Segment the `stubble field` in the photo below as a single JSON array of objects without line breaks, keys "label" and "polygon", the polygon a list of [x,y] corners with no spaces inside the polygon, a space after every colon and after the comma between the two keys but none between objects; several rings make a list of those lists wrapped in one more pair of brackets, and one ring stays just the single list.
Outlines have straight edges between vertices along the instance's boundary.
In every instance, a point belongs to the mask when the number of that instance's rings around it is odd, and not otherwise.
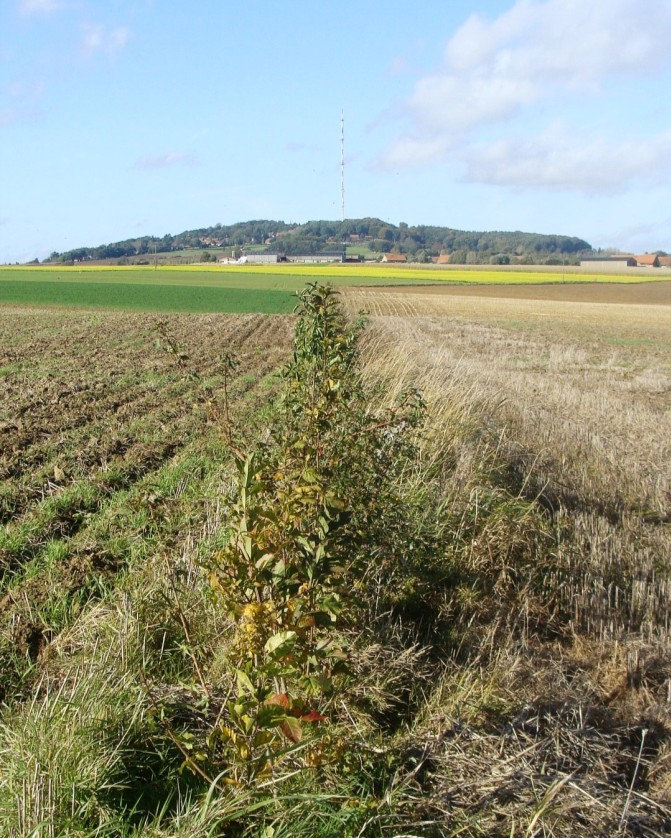
[{"label": "stubble field", "polygon": [[[519,489],[543,502],[555,518],[564,520],[572,534],[565,546],[567,577],[556,581],[559,599],[575,614],[576,624],[598,633],[628,629],[666,632],[667,598],[671,551],[671,298],[668,288],[644,291],[628,285],[624,294],[637,303],[605,302],[622,299],[621,287],[599,287],[577,302],[574,288],[481,289],[469,296],[461,289],[347,290],[347,302],[352,312],[360,308],[373,312],[372,329],[392,355],[375,348],[370,362],[401,377],[408,375],[438,397],[442,389],[463,388],[461,399],[484,410],[483,419],[499,437],[499,449]],[[624,577],[629,579],[629,591],[617,588]]]},{"label": "stubble field", "polygon": [[[634,288],[546,288],[359,289],[345,292],[349,311],[371,311],[366,370],[385,379],[393,390],[409,382],[421,388],[434,410],[434,432],[461,437],[451,481],[451,502],[487,507],[482,483],[502,486],[540,507],[555,530],[554,548],[538,550],[534,562],[542,578],[540,634],[532,596],[525,596],[479,629],[479,648],[496,620],[529,621],[529,631],[515,634],[479,659],[477,675],[466,676],[457,666],[448,677],[438,705],[430,715],[429,730],[438,728],[445,713],[464,726],[454,738],[435,746],[443,765],[464,783],[456,798],[478,810],[489,799],[511,835],[525,796],[553,803],[535,825],[545,835],[574,834],[564,818],[577,818],[582,834],[661,834],[669,825],[669,726],[671,722],[671,650],[669,629],[671,582],[671,311],[669,287],[644,293]],[[659,833],[646,816],[632,818],[608,766],[626,757],[620,749],[626,741],[639,745],[637,776],[629,775],[633,799],[663,815]],[[509,737],[502,719],[491,725],[491,705],[515,707],[532,726]],[[474,834],[498,834],[497,818],[486,817],[469,822]],[[506,577],[506,548],[494,545],[487,553]],[[536,785],[551,763],[550,777]],[[597,738],[587,746],[586,731]],[[514,545],[513,533],[502,536]]]}]

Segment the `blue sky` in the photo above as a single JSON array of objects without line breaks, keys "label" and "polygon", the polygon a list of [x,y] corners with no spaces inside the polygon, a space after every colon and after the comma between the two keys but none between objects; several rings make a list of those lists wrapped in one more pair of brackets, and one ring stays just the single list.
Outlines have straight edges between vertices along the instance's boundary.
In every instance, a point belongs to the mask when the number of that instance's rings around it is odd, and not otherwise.
[{"label": "blue sky", "polygon": [[298,221],[340,218],[340,113],[345,111],[346,217],[376,216],[395,223],[444,225],[464,229],[520,230],[581,236],[595,245],[639,252],[671,248],[671,0],[417,0],[413,5],[374,0],[328,4],[296,0],[236,3],[208,0],[193,4],[171,0],[2,0],[0,7],[0,262],[23,261],[80,246],[258,218]]}]

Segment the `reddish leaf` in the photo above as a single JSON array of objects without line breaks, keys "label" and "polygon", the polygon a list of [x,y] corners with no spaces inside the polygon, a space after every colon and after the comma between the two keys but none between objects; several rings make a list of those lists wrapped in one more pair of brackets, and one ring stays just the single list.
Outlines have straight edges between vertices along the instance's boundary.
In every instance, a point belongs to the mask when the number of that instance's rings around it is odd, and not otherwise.
[{"label": "reddish leaf", "polygon": [[291,701],[289,697],[286,693],[276,693],[269,697],[265,702],[265,704],[270,705],[274,705],[279,706],[287,710],[291,709]]},{"label": "reddish leaf", "polygon": [[300,720],[303,722],[309,722],[313,723],[326,721],[326,717],[322,715],[317,711],[312,709],[300,715]]},{"label": "reddish leaf", "polygon": [[285,737],[296,744],[300,743],[302,736],[302,729],[300,721],[292,717],[287,717],[286,720],[281,723],[280,728]]}]

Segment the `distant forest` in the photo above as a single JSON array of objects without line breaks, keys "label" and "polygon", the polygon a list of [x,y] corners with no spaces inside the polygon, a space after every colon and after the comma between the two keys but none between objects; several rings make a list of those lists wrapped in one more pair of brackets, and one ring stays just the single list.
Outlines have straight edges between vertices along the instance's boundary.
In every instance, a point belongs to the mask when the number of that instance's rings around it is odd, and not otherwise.
[{"label": "distant forest", "polygon": [[67,263],[87,261],[114,260],[137,261],[143,257],[185,250],[201,249],[205,261],[216,258],[212,249],[224,248],[242,252],[247,248],[257,252],[275,253],[288,256],[312,255],[346,248],[364,258],[380,258],[381,254],[392,252],[407,255],[409,261],[428,262],[442,255],[454,264],[557,264],[577,262],[580,255],[592,250],[590,244],[577,237],[519,232],[490,232],[464,231],[445,227],[421,225],[411,226],[402,222],[397,226],[374,217],[341,221],[311,221],[301,225],[269,220],[246,221],[226,226],[221,224],[161,237],[145,236],[93,247],[80,247],[63,253],[53,252],[46,262]]}]

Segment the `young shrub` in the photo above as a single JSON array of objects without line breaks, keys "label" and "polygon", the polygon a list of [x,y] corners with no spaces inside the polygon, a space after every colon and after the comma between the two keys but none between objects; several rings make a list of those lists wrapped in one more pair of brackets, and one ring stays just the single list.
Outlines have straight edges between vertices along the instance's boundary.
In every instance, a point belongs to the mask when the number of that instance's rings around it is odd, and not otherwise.
[{"label": "young shrub", "polygon": [[232,501],[227,545],[211,560],[210,581],[236,625],[231,652],[237,683],[237,698],[230,701],[208,740],[210,759],[222,753],[232,783],[246,783],[272,773],[276,765],[302,741],[304,732],[325,721],[323,701],[339,690],[338,676],[346,669],[347,650],[343,648],[340,628],[353,618],[357,590],[362,586],[371,557],[371,544],[389,548],[400,516],[394,487],[401,468],[414,454],[412,435],[422,420],[423,404],[416,392],[405,395],[396,407],[380,412],[371,410],[371,394],[363,385],[358,368],[357,340],[362,323],[348,326],[333,288],[310,285],[300,295],[293,360],[285,370],[285,394],[279,406],[272,438],[252,453],[234,452],[239,475],[237,495]]}]

